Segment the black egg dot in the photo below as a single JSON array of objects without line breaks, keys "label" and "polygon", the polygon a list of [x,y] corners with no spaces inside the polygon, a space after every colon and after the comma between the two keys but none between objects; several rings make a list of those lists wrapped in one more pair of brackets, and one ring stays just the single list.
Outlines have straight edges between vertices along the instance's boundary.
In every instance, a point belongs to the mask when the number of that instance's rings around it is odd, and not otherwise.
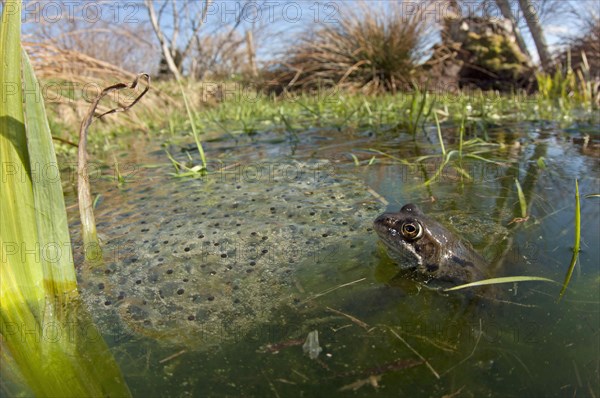
[{"label": "black egg dot", "polygon": [[191,321],[195,320],[195,316],[193,315],[189,315],[187,319]]},{"label": "black egg dot", "polygon": [[258,234],[255,232],[251,232],[252,237],[253,236],[256,236]]},{"label": "black egg dot", "polygon": [[268,250],[267,249],[263,249],[261,252],[264,254],[268,253]]},{"label": "black egg dot", "polygon": [[261,239],[263,240],[267,240],[269,238],[267,236],[263,236]]},{"label": "black egg dot", "polygon": [[226,258],[227,256],[227,254],[226,253],[222,253],[221,256],[221,258]]},{"label": "black egg dot", "polygon": [[214,246],[219,246],[220,244],[221,243],[218,242],[214,243]]},{"label": "black egg dot", "polygon": [[164,240],[163,243],[163,244],[167,244],[170,242],[168,240]]},{"label": "black egg dot", "polygon": [[187,278],[183,278],[182,280],[183,282],[187,282],[190,280]]},{"label": "black egg dot", "polygon": [[165,272],[168,274],[172,274],[173,272],[173,270],[171,269],[169,269]]},{"label": "black egg dot", "polygon": [[184,250],[185,252],[189,252],[191,250],[190,247],[185,247]]},{"label": "black egg dot", "polygon": [[106,274],[110,274],[111,272],[111,270],[109,269],[107,269],[103,272]]},{"label": "black egg dot", "polygon": [[111,305],[111,301],[108,301],[108,300],[103,303],[107,306]]},{"label": "black egg dot", "polygon": [[232,301],[237,304],[238,303],[241,301],[237,298]]},{"label": "black egg dot", "polygon": [[140,283],[141,285],[142,281],[138,279],[138,280],[135,281],[135,283],[139,285]]},{"label": "black egg dot", "polygon": [[199,236],[198,234],[198,238],[202,239],[202,237],[203,239],[205,235],[204,234],[200,234]]},{"label": "black egg dot", "polygon": [[215,297],[211,295],[212,296],[210,296],[206,299],[209,301],[214,301]]},{"label": "black egg dot", "polygon": [[104,283],[99,283],[98,285],[98,289],[103,290],[105,287]]},{"label": "black egg dot", "polygon": [[178,295],[182,295],[184,293],[184,289],[178,289],[177,292]]},{"label": "black egg dot", "polygon": [[328,234],[327,233],[323,233],[322,236],[324,237],[328,237]]},{"label": "black egg dot", "polygon": [[246,272],[248,273],[250,273],[254,270],[252,269],[247,269]]},{"label": "black egg dot", "polygon": [[254,261],[250,261],[250,265],[253,266],[257,265],[256,264],[256,262]]}]

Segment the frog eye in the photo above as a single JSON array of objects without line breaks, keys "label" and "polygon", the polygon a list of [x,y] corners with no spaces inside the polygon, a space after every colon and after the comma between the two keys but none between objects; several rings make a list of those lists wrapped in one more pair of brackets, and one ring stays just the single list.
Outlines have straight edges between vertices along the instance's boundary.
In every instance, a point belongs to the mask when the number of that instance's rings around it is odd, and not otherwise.
[{"label": "frog eye", "polygon": [[410,240],[414,240],[418,239],[422,236],[423,232],[423,229],[421,225],[417,222],[404,222],[406,223],[402,224],[401,230],[402,234],[406,239]]}]

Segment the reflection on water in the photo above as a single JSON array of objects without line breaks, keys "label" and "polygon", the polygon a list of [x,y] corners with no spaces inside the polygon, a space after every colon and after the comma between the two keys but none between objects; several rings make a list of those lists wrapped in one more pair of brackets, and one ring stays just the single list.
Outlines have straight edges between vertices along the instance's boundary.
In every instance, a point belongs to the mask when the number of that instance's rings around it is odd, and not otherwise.
[{"label": "reflection on water", "polygon": [[[136,168],[142,164],[165,164],[163,152],[138,147],[136,159],[120,158],[121,164],[139,171],[121,188],[101,177],[92,186],[103,198],[96,212],[100,234],[105,236],[106,266],[99,270],[79,272],[83,294],[116,356],[135,395],[216,396],[342,396],[355,389],[357,395],[428,397],[433,396],[598,396],[599,380],[599,198],[583,199],[583,195],[600,192],[598,138],[531,125],[517,125],[487,133],[495,144],[478,147],[478,155],[495,163],[470,158],[448,166],[429,186],[424,185],[439,169],[442,159],[433,157],[415,166],[414,158],[437,153],[434,134],[415,141],[404,135],[370,137],[365,135],[322,137],[317,129],[293,144],[266,135],[252,141],[215,141],[207,152],[222,155],[207,178],[180,181],[168,175],[168,168]],[[385,209],[394,210],[411,201],[473,245],[488,260],[496,276],[527,275],[547,277],[562,283],[571,255],[573,240],[574,181],[577,177],[582,195],[582,247],[579,266],[563,301],[556,303],[560,286],[535,282],[503,285],[496,300],[469,298],[463,293],[445,294],[401,273],[372,231],[372,220]],[[317,329],[321,351],[313,360],[302,351],[308,334]],[[523,223],[515,180],[523,187],[529,219]],[[357,168],[351,154],[362,164]],[[374,155],[378,161],[366,165]]]}]

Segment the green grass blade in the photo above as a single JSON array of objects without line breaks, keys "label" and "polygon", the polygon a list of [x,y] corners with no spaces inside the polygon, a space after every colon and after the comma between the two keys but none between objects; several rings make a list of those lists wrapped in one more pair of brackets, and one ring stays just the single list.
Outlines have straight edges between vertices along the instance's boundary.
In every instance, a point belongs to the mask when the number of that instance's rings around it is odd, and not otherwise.
[{"label": "green grass blade", "polygon": [[542,277],[524,276],[512,276],[510,277],[506,277],[492,278],[478,281],[457,286],[450,288],[444,289],[444,291],[454,291],[472,287],[476,287],[480,286],[498,284],[520,282],[535,281],[539,281],[557,283],[553,280],[546,278]]},{"label": "green grass blade", "polygon": [[[0,32],[0,82],[3,97],[0,103],[0,159],[2,163],[2,188],[0,192],[0,213],[2,217],[0,224],[0,237],[3,243],[3,255],[19,256],[23,248],[21,242],[37,242],[37,230],[31,228],[35,223],[35,219],[31,172],[25,132],[21,72],[21,48],[20,44],[21,14],[21,1],[8,1],[4,4]],[[0,270],[1,284],[0,301],[3,313],[10,301],[6,298],[12,294],[22,295],[37,319],[41,318],[40,308],[43,308],[44,293],[43,288],[43,272],[41,267],[24,265],[20,271],[11,275],[7,275],[11,269],[3,264]],[[30,256],[24,256],[27,262],[35,262]]]},{"label": "green grass blade", "polygon": [[517,190],[520,205],[521,213],[522,218],[527,218],[527,205],[525,197],[519,182],[515,177],[515,183]]},{"label": "green grass blade", "polygon": [[461,124],[459,130],[459,146],[458,153],[459,159],[462,159],[463,141],[464,131],[465,131],[466,113],[462,119]]},{"label": "green grass blade", "polygon": [[193,114],[186,95],[182,83],[178,80],[179,87],[183,97],[184,103],[189,120],[192,130],[194,140],[201,159],[203,170],[207,170],[207,163],[204,150],[201,142],[199,136],[194,119]]},{"label": "green grass blade", "polygon": [[457,152],[456,150],[452,150],[446,154],[442,163],[433,176],[423,183],[423,186],[428,186],[437,179],[451,159]]},{"label": "green grass blade", "polygon": [[20,382],[26,382],[35,396],[131,396],[120,372],[102,339],[88,335],[91,319],[77,300],[76,282],[60,176],[40,89],[26,54],[22,52],[20,40],[21,18],[21,1],[9,0],[4,3],[0,31],[0,83],[4,97],[0,104],[0,158],[2,162],[2,188],[0,192],[0,246],[3,259],[0,269],[0,359],[3,369],[9,368],[14,375],[18,374]]},{"label": "green grass blade", "polygon": [[442,155],[445,156],[446,154],[446,152],[444,144],[442,137],[440,124],[439,121],[437,114],[437,112],[433,112],[437,130],[438,137],[440,144],[441,149],[442,151]]},{"label": "green grass blade", "polygon": [[559,295],[558,301],[560,301],[565,293],[568,285],[570,281],[578,259],[578,255],[580,250],[580,239],[581,235],[580,222],[580,198],[577,178],[575,181],[575,233],[573,253],[569,267]]},{"label": "green grass blade", "polygon": [[23,50],[23,80],[26,97],[24,103],[25,124],[27,133],[27,151],[30,157],[30,162],[36,172],[32,173],[34,179],[33,188],[34,204],[39,246],[45,249],[45,254],[40,257],[45,279],[53,282],[46,285],[55,289],[50,294],[58,296],[67,293],[76,289],[76,278],[71,256],[64,255],[71,247],[66,210],[62,188],[59,169],[43,102],[39,96],[40,88],[27,54]]}]

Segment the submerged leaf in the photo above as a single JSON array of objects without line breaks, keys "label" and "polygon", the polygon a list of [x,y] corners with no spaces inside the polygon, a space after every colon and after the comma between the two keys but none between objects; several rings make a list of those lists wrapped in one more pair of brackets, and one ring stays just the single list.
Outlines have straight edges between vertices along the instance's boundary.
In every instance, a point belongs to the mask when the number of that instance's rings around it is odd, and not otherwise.
[{"label": "submerged leaf", "polygon": [[450,288],[444,289],[444,291],[453,291],[462,289],[466,288],[497,284],[508,283],[520,282],[533,281],[540,281],[556,283],[555,281],[547,278],[542,277],[526,276],[512,276],[510,277],[506,277],[492,278],[478,281],[457,286]]}]

